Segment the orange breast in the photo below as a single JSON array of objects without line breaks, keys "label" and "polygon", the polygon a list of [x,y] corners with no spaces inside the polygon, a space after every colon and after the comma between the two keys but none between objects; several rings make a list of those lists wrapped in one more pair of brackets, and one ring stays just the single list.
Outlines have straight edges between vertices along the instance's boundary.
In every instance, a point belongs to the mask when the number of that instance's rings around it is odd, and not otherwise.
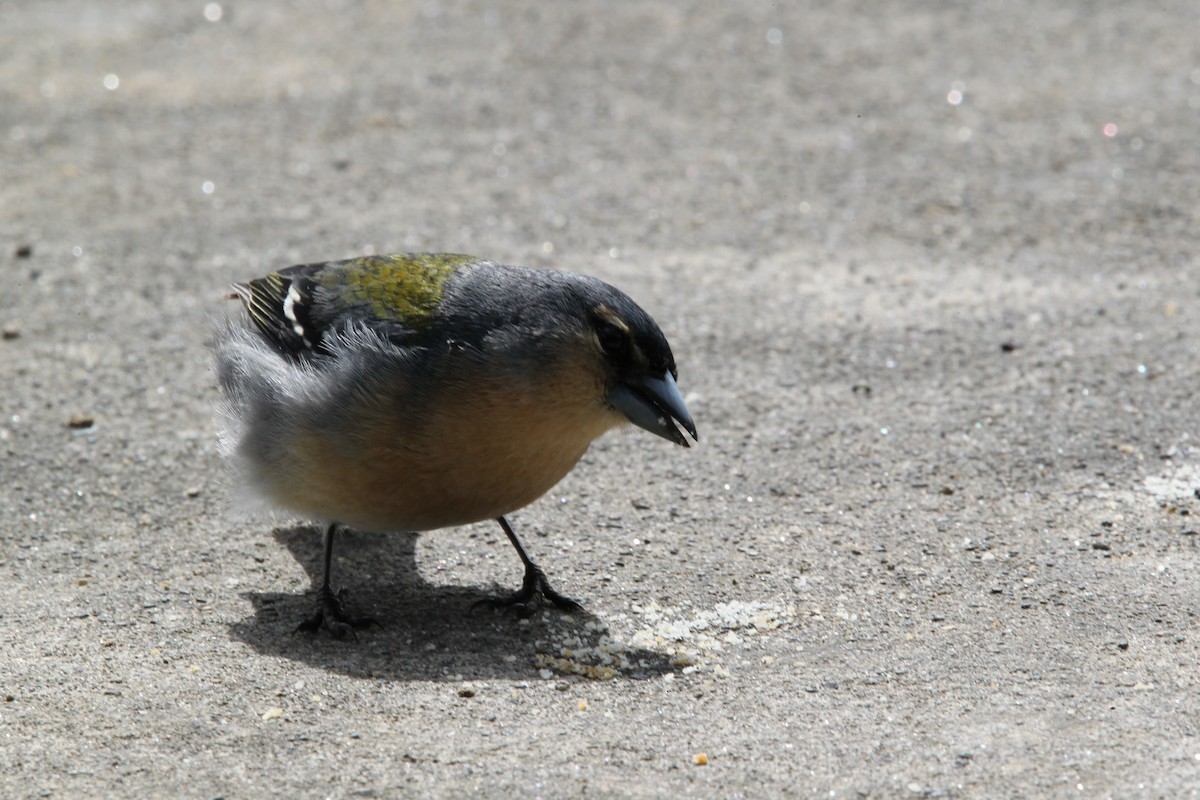
[{"label": "orange breast", "polygon": [[490,519],[522,507],[544,494],[572,469],[593,440],[623,420],[597,400],[600,391],[586,371],[558,371],[555,381],[539,380],[537,389],[508,381],[490,381],[478,375],[456,381],[458,388],[423,406],[426,410],[418,416],[405,411],[402,397],[362,405],[351,418],[359,421],[352,429],[294,436],[286,447],[293,471],[285,485],[268,487],[275,501],[290,510],[372,531],[426,530]]}]

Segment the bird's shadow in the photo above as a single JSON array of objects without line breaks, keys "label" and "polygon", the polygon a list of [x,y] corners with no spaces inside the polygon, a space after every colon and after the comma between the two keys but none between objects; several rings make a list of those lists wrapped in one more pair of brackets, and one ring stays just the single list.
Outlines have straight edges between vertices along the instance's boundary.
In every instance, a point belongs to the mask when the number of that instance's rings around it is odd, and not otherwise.
[{"label": "bird's shadow", "polygon": [[[348,612],[373,618],[379,624],[360,629],[356,639],[334,640],[326,631],[310,634],[296,632],[297,624],[315,610],[316,595],[311,589],[302,593],[249,592],[242,595],[252,603],[255,616],[230,624],[231,634],[262,654],[304,662],[308,665],[357,677],[390,680],[449,680],[530,679],[546,666],[560,672],[568,664],[568,675],[590,665],[560,660],[560,641],[570,640],[573,653],[595,652],[590,648],[612,650],[598,618],[584,610],[567,615],[548,605],[526,620],[474,604],[495,588],[434,585],[423,579],[416,566],[415,535],[376,535],[340,529],[335,545],[334,586],[340,573],[352,588],[345,600]],[[322,537],[318,530],[304,526],[276,529],[274,536],[308,572],[314,585],[320,581],[322,566]],[[624,667],[612,671],[612,677],[628,679],[655,677],[676,670],[665,653],[630,647],[622,649]],[[601,664],[591,675],[608,674]]]}]

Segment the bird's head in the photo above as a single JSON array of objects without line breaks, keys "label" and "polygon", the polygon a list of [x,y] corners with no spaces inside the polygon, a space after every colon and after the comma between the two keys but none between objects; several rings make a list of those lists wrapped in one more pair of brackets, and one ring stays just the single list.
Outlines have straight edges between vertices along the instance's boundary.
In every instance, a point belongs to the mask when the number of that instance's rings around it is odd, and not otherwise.
[{"label": "bird's head", "polygon": [[681,425],[694,440],[698,440],[697,431],[677,384],[677,369],[671,349],[662,331],[652,318],[629,298],[611,287],[605,287],[609,296],[600,298],[590,308],[587,316],[589,327],[587,340],[601,360],[606,377],[605,402],[635,425],[682,446],[689,446],[688,440],[675,424]]},{"label": "bird's head", "polygon": [[484,357],[507,364],[513,375],[525,374],[538,386],[554,387],[555,396],[543,398],[549,403],[585,403],[687,448],[690,444],[679,426],[698,441],[697,430],[676,382],[677,370],[671,348],[657,323],[625,293],[596,278],[570,273],[502,266],[483,261],[466,269],[448,292],[446,302],[455,331],[475,330],[482,339]]}]

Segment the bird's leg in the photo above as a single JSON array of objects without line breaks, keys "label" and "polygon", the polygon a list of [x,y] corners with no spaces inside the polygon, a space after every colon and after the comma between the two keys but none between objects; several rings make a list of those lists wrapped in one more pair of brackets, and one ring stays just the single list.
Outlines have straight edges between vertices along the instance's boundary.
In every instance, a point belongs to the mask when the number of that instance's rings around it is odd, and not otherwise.
[{"label": "bird's leg", "polygon": [[523,617],[531,615],[538,607],[543,598],[562,610],[569,612],[579,611],[583,608],[579,603],[559,593],[553,589],[541,568],[530,558],[522,544],[505,518],[501,516],[496,518],[521,559],[525,569],[522,587],[517,592],[506,596],[482,599],[472,606],[487,605],[493,608],[506,611],[511,610]]},{"label": "bird's leg", "polygon": [[374,619],[351,617],[345,613],[343,605],[344,591],[333,591],[331,584],[331,571],[333,540],[339,527],[338,523],[331,523],[325,531],[324,540],[324,567],[322,583],[317,592],[317,611],[299,624],[296,630],[311,633],[323,628],[329,631],[334,638],[341,639],[348,635],[355,639],[355,629],[378,624]]}]

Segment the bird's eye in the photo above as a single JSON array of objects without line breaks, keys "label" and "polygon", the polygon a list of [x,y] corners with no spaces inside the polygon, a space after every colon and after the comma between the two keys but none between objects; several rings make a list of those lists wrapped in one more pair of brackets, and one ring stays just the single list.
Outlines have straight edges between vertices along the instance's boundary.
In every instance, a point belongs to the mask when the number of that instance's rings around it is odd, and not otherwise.
[{"label": "bird's eye", "polygon": [[626,333],[614,324],[607,322],[601,322],[597,329],[597,335],[602,348],[611,357],[617,358],[623,356],[628,350],[629,341]]}]

